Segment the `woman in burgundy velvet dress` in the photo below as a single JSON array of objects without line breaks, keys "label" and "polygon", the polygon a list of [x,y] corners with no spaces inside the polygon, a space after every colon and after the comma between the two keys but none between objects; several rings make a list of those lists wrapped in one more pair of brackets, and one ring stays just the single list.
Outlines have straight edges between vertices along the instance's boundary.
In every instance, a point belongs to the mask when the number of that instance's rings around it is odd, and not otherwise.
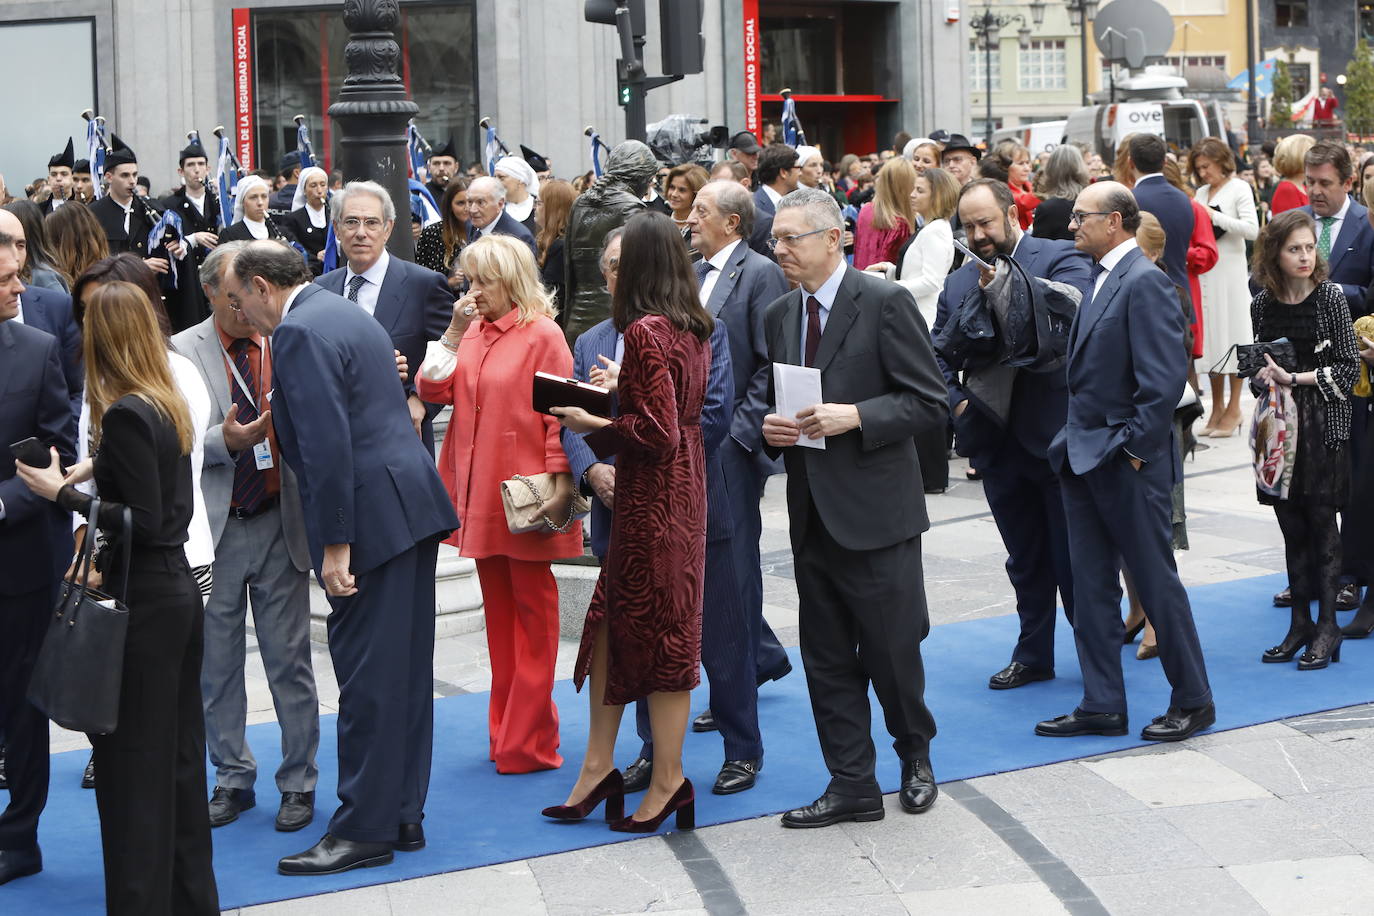
[{"label": "woman in burgundy velvet dress", "polygon": [[[578,688],[589,678],[590,725],[587,754],[566,804],[545,809],[544,815],[558,819],[581,819],[604,799],[613,831],[652,832],[673,812],[681,829],[694,827],[693,788],[682,772],[681,749],[690,714],[690,690],[698,685],[705,548],[706,496],[700,419],[708,377],[713,320],[703,308],[685,247],[670,218],[649,211],[634,217],[626,224],[613,299],[613,322],[624,335],[624,363],[609,365],[604,382],[618,392],[618,416],[613,420],[595,417],[578,408],[555,408],[565,427],[587,435],[587,443],[599,457],[616,456],[615,504],[608,552],[588,613],[575,675]],[[623,782],[612,758],[624,704],[647,696],[655,751],[652,781],[635,816],[623,818]]]}]

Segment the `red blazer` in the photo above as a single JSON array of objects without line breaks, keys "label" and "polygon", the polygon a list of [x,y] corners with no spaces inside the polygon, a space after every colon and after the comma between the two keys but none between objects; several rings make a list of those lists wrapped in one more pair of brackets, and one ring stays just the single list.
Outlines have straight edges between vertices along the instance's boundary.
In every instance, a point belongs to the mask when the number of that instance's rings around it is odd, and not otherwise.
[{"label": "red blazer", "polygon": [[1219,257],[1213,225],[1205,207],[1195,198],[1192,202],[1194,214],[1194,226],[1189,245],[1186,263],[1194,312],[1192,357],[1198,358],[1202,356],[1204,331],[1199,276],[1215,267]]},{"label": "red blazer", "polygon": [[423,401],[454,406],[437,467],[463,525],[445,541],[470,558],[504,556],[529,562],[579,556],[582,552],[581,522],[574,523],[567,532],[509,533],[500,495],[500,482],[518,474],[571,472],[562,446],[557,418],[535,412],[532,407],[533,374],[539,370],[570,378],[574,365],[563,332],[553,320],[542,316],[523,326],[516,323],[519,309],[513,309],[497,321],[474,320],[459,343],[456,368],[447,379],[435,382],[417,373],[417,392]]},{"label": "red blazer", "polygon": [[1308,195],[1303,188],[1291,181],[1284,179],[1279,182],[1271,199],[1271,215],[1276,215],[1285,211],[1308,205],[1309,201]]},{"label": "red blazer", "polygon": [[1018,211],[1018,217],[1022,231],[1028,231],[1031,226],[1033,213],[1042,201],[1033,192],[1029,184],[1018,187],[1009,183]]}]

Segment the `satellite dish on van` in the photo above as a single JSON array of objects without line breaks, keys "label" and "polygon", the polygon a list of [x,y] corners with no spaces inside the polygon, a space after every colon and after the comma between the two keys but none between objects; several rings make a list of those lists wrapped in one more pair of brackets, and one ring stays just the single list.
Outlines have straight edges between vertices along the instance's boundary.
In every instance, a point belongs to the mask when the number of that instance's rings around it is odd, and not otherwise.
[{"label": "satellite dish on van", "polygon": [[1109,60],[1122,62],[1132,69],[1140,68],[1148,59],[1164,57],[1173,43],[1175,32],[1174,20],[1167,9],[1155,0],[1114,0],[1101,8],[1093,22],[1093,33],[1097,46]]}]

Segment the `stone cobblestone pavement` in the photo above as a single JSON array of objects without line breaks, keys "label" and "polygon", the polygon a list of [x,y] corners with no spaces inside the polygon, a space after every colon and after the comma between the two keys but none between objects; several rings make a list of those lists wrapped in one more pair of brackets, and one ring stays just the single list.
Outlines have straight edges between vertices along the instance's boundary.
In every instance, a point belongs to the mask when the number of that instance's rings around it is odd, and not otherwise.
[{"label": "stone cobblestone pavement", "polygon": [[[1143,914],[1370,914],[1374,906],[1374,705],[1356,707],[1204,736],[1181,743],[944,784],[940,801],[921,818],[905,815],[891,797],[886,820],[810,831],[784,831],[772,816],[624,843],[234,911],[242,916],[489,914],[580,916],[587,914],[865,914]],[[1254,501],[1246,441],[1213,440],[1186,465],[1191,550],[1178,556],[1185,585],[1216,583],[1283,570],[1281,539],[1271,513]],[[952,488],[928,501],[934,529],[924,540],[927,588],[934,625],[1015,612],[1003,566],[1004,554],[978,483],[966,482],[961,461],[952,463]],[[768,618],[784,644],[796,645],[796,594],[791,577],[782,478],[775,478],[766,493],[763,547]],[[490,679],[482,633],[443,638],[436,649],[436,696],[487,689]],[[255,650],[249,660],[251,722],[272,720],[270,695]],[[333,711],[338,694],[324,645],[314,646],[323,711]],[[1247,608],[1237,608],[1237,638],[1254,641],[1255,654],[1282,635],[1244,625]],[[563,642],[558,676],[568,677],[576,644]],[[82,739],[54,730],[54,751],[81,745]]]}]

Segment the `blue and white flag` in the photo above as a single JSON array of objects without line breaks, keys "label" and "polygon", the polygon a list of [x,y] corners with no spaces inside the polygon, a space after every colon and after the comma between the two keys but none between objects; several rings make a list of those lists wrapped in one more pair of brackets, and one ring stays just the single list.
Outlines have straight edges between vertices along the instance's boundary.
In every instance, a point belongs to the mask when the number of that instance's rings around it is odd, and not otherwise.
[{"label": "blue and white flag", "polygon": [[509,155],[509,151],[499,137],[494,126],[489,125],[486,129],[486,138],[484,148],[484,157],[486,162],[488,175],[494,176],[497,161],[505,155]]},{"label": "blue and white flag", "polygon": [[238,165],[229,141],[225,136],[220,136],[214,180],[219,202],[219,228],[225,228],[231,221],[230,217],[233,211],[239,172]]},{"label": "blue and white flag", "polygon": [[594,177],[598,178],[602,177],[604,170],[601,161],[600,154],[603,149],[609,152],[609,149],[600,138],[598,133],[593,130],[590,134],[590,152]]},{"label": "blue and white flag", "polygon": [[418,218],[423,226],[428,226],[441,221],[439,208],[428,188],[422,183],[414,178],[410,178],[408,182],[411,200],[412,218]]},{"label": "blue and white flag", "polygon": [[323,252],[323,272],[327,273],[336,269],[338,265],[338,245],[333,222],[331,219],[328,225],[325,246]]},{"label": "blue and white flag", "polygon": [[424,173],[425,163],[424,147],[427,145],[412,120],[407,127],[407,144],[409,167],[409,179],[420,179]]},{"label": "blue and white flag", "polygon": [[802,127],[796,113],[796,106],[794,100],[789,96],[784,100],[781,121],[784,143],[789,146],[795,147],[806,144],[806,138]]},{"label": "blue and white flag", "polygon": [[[147,251],[151,253],[157,248],[165,246],[163,238],[169,228],[173,231],[177,241],[184,247],[185,241],[183,234],[181,217],[169,206],[150,230],[147,240]],[[167,258],[169,269],[166,281],[172,290],[178,287],[178,259],[169,255]]]},{"label": "blue and white flag", "polygon": [[[1257,97],[1263,98],[1272,95],[1273,89],[1273,80],[1277,72],[1277,58],[1270,58],[1258,64],[1255,76],[1255,85]],[[1228,82],[1227,88],[1243,91],[1248,91],[1249,83],[1249,69],[1242,71]]]},{"label": "blue and white flag", "polygon": [[106,143],[103,129],[99,123],[99,119],[92,117],[87,123],[86,139],[87,147],[87,156],[92,176],[93,198],[98,199],[103,197],[103,179],[106,149]]},{"label": "blue and white flag", "polygon": [[301,170],[315,166],[317,162],[313,150],[309,129],[304,119],[298,120],[297,141],[297,151],[300,157]]}]

